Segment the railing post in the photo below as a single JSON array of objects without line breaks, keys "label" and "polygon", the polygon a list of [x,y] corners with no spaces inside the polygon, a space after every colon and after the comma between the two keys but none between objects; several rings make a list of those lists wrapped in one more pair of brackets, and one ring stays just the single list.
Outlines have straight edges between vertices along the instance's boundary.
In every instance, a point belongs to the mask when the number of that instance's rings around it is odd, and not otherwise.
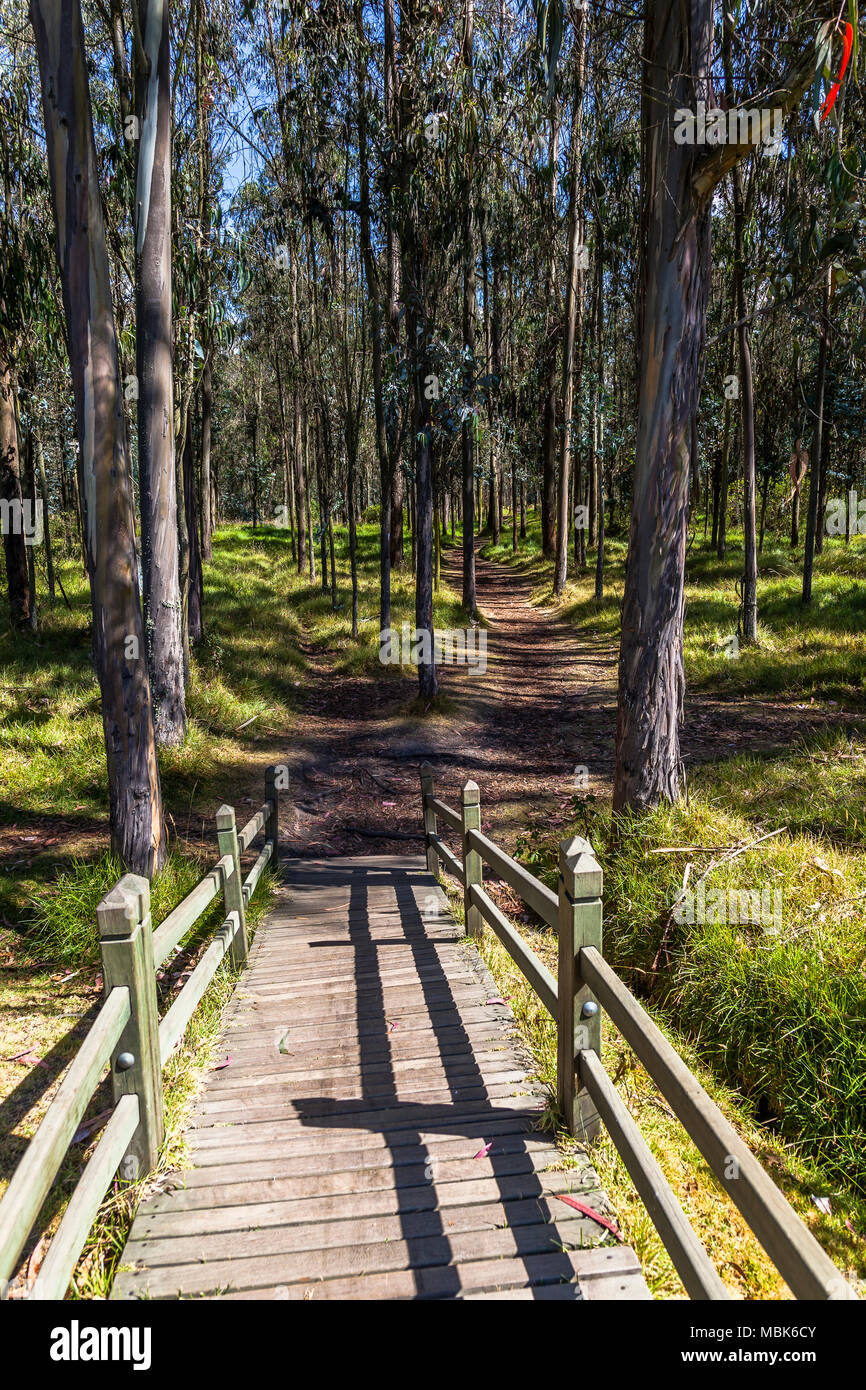
[{"label": "railing post", "polygon": [[438,877],[439,869],[439,861],[435,846],[430,841],[430,836],[437,834],[437,819],[435,811],[427,805],[427,798],[434,796],[433,770],[430,763],[426,762],[420,768],[420,778],[425,836],[425,846],[427,869],[434,877]]},{"label": "railing post", "polygon": [[139,1101],[139,1124],[119,1165],[121,1178],[132,1181],[155,1168],[164,1134],[164,1108],[160,1056],[156,984],[150,911],[150,887],[146,878],[127,873],[96,907],[106,998],[113,988],[125,987],[129,989],[130,1015],[111,1060],[112,1093],[116,1104],[125,1094],[135,1094]]},{"label": "railing post", "polygon": [[592,946],[602,949],[602,871],[588,842],[578,837],[560,843],[559,910],[557,1099],[566,1127],[571,1134],[586,1140],[595,1138],[602,1124],[587,1090],[577,1090],[576,1057],[581,1050],[601,1052],[601,1012],[598,1002],[580,978],[579,955],[582,948]]},{"label": "railing post", "polygon": [[265,827],[266,839],[272,844],[271,867],[276,868],[279,857],[279,792],[287,788],[288,784],[288,769],[284,764],[270,766],[266,769],[265,778],[265,800],[273,803],[273,811],[269,814]]},{"label": "railing post", "polygon": [[481,830],[480,791],[478,785],[470,779],[463,788],[461,798],[462,841],[464,872],[464,908],[466,931],[468,935],[479,940],[483,934],[483,920],[479,910],[471,901],[470,890],[473,884],[481,885],[483,878],[482,860],[478,851],[469,848],[467,837],[470,830]]},{"label": "railing post", "polygon": [[216,813],[216,821],[220,856],[230,855],[235,871],[224,882],[224,901],[226,916],[234,911],[238,913],[239,927],[233,938],[230,953],[232,962],[237,968],[246,960],[248,949],[239,848],[234,807],[223,804]]}]

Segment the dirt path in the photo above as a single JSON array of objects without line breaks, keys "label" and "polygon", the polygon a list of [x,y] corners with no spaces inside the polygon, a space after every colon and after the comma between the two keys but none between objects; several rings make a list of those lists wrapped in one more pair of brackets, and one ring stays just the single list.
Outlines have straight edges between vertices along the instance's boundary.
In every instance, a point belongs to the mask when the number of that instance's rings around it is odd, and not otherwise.
[{"label": "dirt path", "polygon": [[[565,823],[570,797],[577,791],[609,794],[613,775],[616,716],[617,647],[601,640],[590,642],[548,610],[531,605],[531,582],[515,570],[477,558],[478,603],[486,625],[487,669],[441,666],[440,685],[452,705],[447,716],[412,718],[406,712],[415,690],[410,682],[333,676],[319,659],[302,718],[300,743],[295,733],[291,753],[292,787],[281,829],[293,853],[321,856],[355,853],[416,852],[420,844],[419,766],[427,759],[434,765],[437,793],[456,805],[460,787],[472,777],[481,787],[483,825],[511,848],[519,830],[538,818],[551,827]],[[796,737],[845,720],[844,711],[744,699],[722,700],[699,694],[688,698],[682,740],[686,766],[737,752],[789,746]],[[443,558],[444,577],[460,589],[460,551],[448,551]]]},{"label": "dirt path", "polygon": [[[611,775],[611,751],[602,747],[614,716],[615,651],[583,649],[565,626],[529,603],[530,584],[512,571],[478,559],[477,570],[479,606],[486,624],[486,667],[441,666],[440,686],[452,706],[448,715],[413,719],[399,713],[415,692],[407,680],[397,693],[393,681],[330,678],[324,670],[312,687],[304,717],[302,750],[295,756],[289,822],[282,828],[294,853],[330,854],[395,852],[401,841],[393,831],[411,835],[402,848],[416,851],[420,843],[419,767],[427,759],[434,765],[437,791],[453,805],[464,782],[473,777],[482,789],[483,825],[514,833],[533,813],[562,806],[575,787],[575,766],[587,767],[590,780],[602,789]],[[459,554],[445,556],[444,576],[459,589]]]}]

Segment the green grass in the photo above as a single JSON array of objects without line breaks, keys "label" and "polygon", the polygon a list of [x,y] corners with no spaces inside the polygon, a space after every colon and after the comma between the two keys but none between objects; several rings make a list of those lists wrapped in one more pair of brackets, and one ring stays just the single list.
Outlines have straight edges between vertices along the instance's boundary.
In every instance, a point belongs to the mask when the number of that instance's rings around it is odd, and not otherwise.
[{"label": "green grass", "polygon": [[[862,738],[835,730],[773,755],[737,755],[693,771],[688,805],[662,807],[649,815],[617,817],[590,798],[574,798],[573,829],[590,836],[605,870],[605,954],[637,990],[649,992],[660,1013],[694,1041],[704,1062],[822,1166],[829,1180],[866,1195],[866,817],[866,751]],[[715,644],[736,628],[736,605],[729,596],[741,563],[734,536],[734,554],[722,564],[709,552],[693,549],[688,560],[685,657],[687,685],[735,696],[758,692],[862,706],[866,640],[866,543],[828,540],[816,563],[813,607],[804,611],[800,603],[800,578],[787,551],[764,549],[758,611],[764,616],[759,647],[742,647],[739,660],[726,659]],[[689,861],[692,884],[711,866],[714,846],[737,846],[774,831],[783,832],[706,874],[706,891],[763,890],[782,893],[782,930],[771,935],[759,925],[679,924],[669,918]],[[624,553],[621,541],[610,544],[609,597],[596,605],[589,575],[570,585],[561,609],[582,635],[617,639]],[[551,602],[550,563],[541,557],[537,526],[531,526],[524,556],[511,557],[509,546],[491,552],[494,558],[520,565],[532,578],[537,601]],[[553,885],[557,838],[539,828],[523,837],[521,853]],[[656,855],[651,850],[679,845],[708,847],[692,854]]]},{"label": "green grass", "polygon": [[[739,600],[736,585],[745,568],[742,533],[730,532],[727,556],[722,562],[702,539],[695,539],[688,553],[686,572],[685,670],[688,688],[730,697],[761,695],[792,701],[838,702],[861,711],[866,700],[866,537],[856,535],[848,546],[842,538],[825,538],[823,552],[815,557],[812,604],[802,607],[802,554],[768,537],[759,560],[758,645],[740,645],[738,658],[727,657],[724,643],[738,631]],[[618,643],[627,546],[626,537],[616,535],[606,541],[605,595],[600,604],[594,597],[595,553],[589,551],[587,573],[575,577],[572,554],[569,561],[570,579],[559,602],[561,614],[585,636]],[[533,581],[535,601],[547,607],[552,601],[553,566],[541,553],[540,522],[532,513],[524,540],[513,554],[509,536],[498,546],[484,545],[483,556],[516,567]]]},{"label": "green grass", "polygon": [[[8,1058],[32,1047],[34,1056],[51,1059],[52,1084],[38,1065],[0,1059],[0,1101],[5,1101],[4,1138],[0,1146],[0,1191],[46,1111],[57,1078],[77,1051],[101,996],[96,905],[124,870],[108,851],[107,784],[98,688],[90,658],[90,598],[79,559],[60,544],[55,559],[70,606],[41,604],[38,634],[0,632],[0,837],[4,837],[0,866],[0,1012]],[[216,532],[213,562],[205,566],[205,640],[194,654],[188,696],[188,735],[182,747],[159,751],[160,771],[170,839],[169,860],[151,884],[153,921],[158,925],[217,859],[212,814],[220,803],[261,800],[264,765],[290,748],[302,699],[320,667],[347,677],[368,673],[393,682],[396,707],[411,715],[417,688],[414,670],[380,666],[378,659],[378,531],[373,517],[359,528],[359,636],[352,638],[348,540],[344,529],[334,533],[339,595],[336,612],[320,580],[297,575],[286,530],[229,526]],[[183,1160],[182,1133],[189,1102],[207,1067],[236,976],[224,961],[164,1073],[167,1133],[158,1171],[140,1185],[116,1185],[101,1211],[75,1274],[73,1296],[106,1297],[133,1213],[142,1196]],[[160,980],[161,1007],[170,1004],[179,965],[191,966],[222,920],[221,903],[213,902]],[[37,1225],[51,1235],[93,1144],[72,1145]],[[393,623],[414,623],[414,596],[408,565],[392,576]],[[458,596],[442,584],[436,592],[435,615],[439,627],[462,626]],[[250,907],[250,922],[259,920],[272,895],[267,874]],[[87,1112],[96,1115],[110,1102],[104,1083]]]},{"label": "green grass", "polygon": [[[273,527],[229,526],[216,531],[213,562],[205,566],[205,641],[193,656],[188,702],[189,732],[184,745],[159,753],[164,800],[180,835],[205,806],[211,815],[260,745],[284,745],[297,723],[297,713],[318,656],[325,656],[336,676],[368,672],[393,681],[406,702],[414,696],[414,672],[378,664],[378,531],[374,521],[358,528],[359,636],[352,638],[347,532],[341,527],[334,532],[339,604],[334,613],[330,592],[295,570],[288,531]],[[63,818],[66,830],[77,827],[84,835],[105,824],[108,793],[98,687],[91,666],[89,593],[79,560],[60,552],[57,566],[72,608],[40,606],[40,633],[0,634],[0,827]],[[406,566],[392,575],[393,624],[414,623],[414,592],[407,544]],[[434,597],[435,624],[442,629],[464,625],[458,595],[442,583]]]},{"label": "green grass", "polygon": [[[864,1274],[866,1211],[863,1152],[866,1009],[866,849],[863,812],[866,766],[862,741],[833,732],[773,755],[737,755],[701,768],[693,776],[689,804],[631,822],[589,798],[573,801],[570,829],[590,836],[605,868],[605,949],[842,1267]],[[15,1041],[75,1051],[69,1016],[81,1018],[91,998],[52,974],[59,963],[93,982],[98,955],[93,908],[120,868],[107,857],[106,790],[98,693],[89,658],[87,595],[79,564],[67,555],[60,570],[74,610],[46,609],[38,638],[0,633],[0,774],[0,829],[10,838],[0,880],[1,948],[9,953],[1,1003]],[[395,702],[404,714],[413,712],[414,672],[378,666],[377,532],[373,520],[359,528],[359,637],[352,639],[346,535],[335,533],[340,606],[292,565],[289,536],[279,529],[231,527],[217,533],[214,562],[206,568],[206,641],[195,655],[189,697],[189,736],[184,746],[159,755],[174,852],[153,888],[155,921],[181,898],[213,856],[198,834],[221,801],[260,790],[262,766],[291,742],[303,693],[324,668],[351,678],[370,674],[394,681]],[[761,643],[727,661],[719,644],[736,629],[735,580],[743,563],[737,535],[723,565],[695,542],[688,558],[685,659],[689,686],[730,696],[757,695],[861,706],[866,623],[866,546],[829,540],[816,563],[815,604],[804,612],[788,548],[765,549],[760,587]],[[654,1090],[611,1029],[605,1056],[689,1214],[720,1253],[724,1277],[746,1297],[778,1297],[780,1283]],[[747,926],[667,924],[689,858],[692,883],[710,865],[710,846],[745,843],[775,829],[783,832],[707,875],[707,888],[781,888],[784,921],[778,938]],[[215,981],[178,1056],[167,1065],[173,1102],[163,1168],[178,1159],[185,1103],[199,1082],[232,981],[226,966]],[[610,1144],[593,1155],[656,1293],[677,1297],[679,1283]],[[625,555],[621,537],[609,541],[605,601],[595,604],[591,574],[570,583],[561,608],[581,637],[616,644]],[[139,1192],[118,1189],[106,1205],[75,1280],[80,1296],[100,1296],[107,1289]],[[533,516],[516,558],[507,544],[485,552],[528,575],[536,602],[551,603],[550,565],[541,555]],[[538,1003],[508,974],[512,1002],[549,1083],[555,1063],[552,1032]],[[542,826],[527,829],[520,851],[535,873],[551,874],[555,838]],[[415,621],[413,588],[406,571],[393,575],[394,626]],[[443,583],[436,595],[436,626],[463,626],[458,596]],[[489,940],[484,951],[503,979],[512,966]],[[19,1126],[9,1154],[41,1117],[38,1103]],[[708,847],[688,855],[652,855],[653,848],[688,844]],[[82,1156],[74,1154],[57,1190],[58,1210]],[[542,956],[554,949],[548,933],[525,927]],[[809,1194],[832,1195],[834,1216],[818,1214]],[[213,929],[208,919],[190,950]],[[660,972],[651,973],[664,936]]]},{"label": "green grass", "polygon": [[[767,1300],[791,1296],[773,1264],[652,1081],[615,1028],[605,1020],[602,1053],[604,1064],[697,1234],[734,1297]],[[820,1165],[755,1117],[752,1107],[736,1087],[725,1082],[701,1055],[700,1048],[649,1002],[654,1020],[735,1129],[771,1174],[791,1204],[844,1273],[855,1281],[866,1276],[866,1255],[855,1231],[866,1231],[866,1200],[855,1192],[833,1187]],[[494,934],[486,929],[478,947],[515,1016],[518,1031],[532,1053],[539,1078],[551,1098],[542,1123],[554,1128],[563,1168],[571,1168],[583,1146],[556,1125],[556,1030],[552,1019]],[[588,1149],[625,1240],[635,1249],[654,1298],[686,1298],[682,1283],[610,1137],[604,1132]],[[558,965],[555,934],[523,912],[511,891],[499,883],[490,889],[529,945],[554,973]],[[463,921],[462,894],[447,877],[443,882],[455,919]],[[829,1218],[816,1208],[812,1194],[831,1197],[833,1212]]]}]

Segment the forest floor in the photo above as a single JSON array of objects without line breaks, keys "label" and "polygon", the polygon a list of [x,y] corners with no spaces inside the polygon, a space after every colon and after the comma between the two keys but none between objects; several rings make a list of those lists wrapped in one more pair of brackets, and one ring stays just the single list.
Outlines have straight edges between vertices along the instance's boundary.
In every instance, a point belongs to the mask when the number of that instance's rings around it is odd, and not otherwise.
[{"label": "forest floor", "polygon": [[[477,558],[477,585],[487,667],[442,666],[436,705],[420,705],[413,668],[383,667],[377,659],[376,527],[360,531],[360,638],[349,633],[346,539],[337,532],[338,604],[292,566],[286,533],[235,528],[220,533],[206,580],[207,639],[194,661],[188,744],[160,756],[174,848],[169,870],[155,882],[155,921],[173,906],[214,858],[213,812],[224,799],[236,803],[240,817],[261,798],[265,765],[280,760],[291,767],[280,832],[289,854],[416,853],[421,847],[418,765],[433,764],[437,794],[454,806],[467,779],[479,782],[484,830],[549,880],[558,839],[587,833],[606,868],[606,950],[634,988],[643,991],[662,943],[670,979],[646,1001],[703,1081],[843,1270],[866,1277],[866,1210],[862,1166],[851,1158],[863,1096],[864,826],[866,763],[857,688],[862,667],[862,640],[851,639],[834,665],[831,624],[863,599],[862,576],[818,574],[818,631],[785,636],[791,580],[779,566],[778,622],[763,629],[761,650],[728,662],[719,645],[730,625],[730,575],[695,556],[686,653],[689,682],[682,747],[695,792],[689,807],[644,823],[640,834],[615,845],[608,812],[616,715],[617,617],[622,555],[612,543],[608,596],[597,606],[583,581],[554,604],[547,570],[531,539],[517,557],[489,545]],[[41,1116],[101,992],[92,911],[119,870],[106,856],[104,765],[98,702],[85,646],[88,619],[84,586],[72,562],[62,572],[74,611],[52,610],[39,637],[5,671],[0,690],[5,727],[0,752],[5,789],[0,811],[0,1002],[4,1038],[0,1076],[0,1188]],[[686,866],[683,856],[652,858],[658,846],[706,846],[690,858],[725,887],[737,882],[714,868],[713,845],[743,845],[775,829],[771,844],[742,853],[743,883],[795,883],[797,894],[785,926],[794,945],[769,988],[773,1009],[753,1005],[730,1050],[718,1042],[743,992],[741,946],[763,965],[762,945],[707,926],[699,938],[671,932],[666,913]],[[736,1296],[784,1297],[782,1283],[640,1067],[609,1028],[606,1060],[681,1201]],[[836,1143],[837,1113],[817,1103],[822,1048],[810,1038],[783,1077],[761,1048],[778,1055],[780,1030],[802,1026],[783,1012],[806,978],[795,948],[803,940],[824,971],[812,990],[837,1020],[840,989],[853,991],[843,1009],[841,1063],[852,1102],[852,1130]],[[612,1147],[606,1140],[597,1154],[602,1177],[657,1296],[682,1296],[681,1286]],[[550,1023],[494,940],[484,947],[548,1079],[554,1074]],[[84,1296],[103,1290],[131,1203],[116,1221],[107,1218],[77,1282]],[[460,629],[460,553],[444,546],[436,628]],[[219,1015],[218,1000],[177,1065],[181,1100],[196,1088],[196,1051],[205,1055]],[[556,943],[500,884],[493,888],[540,955],[551,961]],[[405,572],[394,576],[394,626],[414,621],[411,585]],[[829,1150],[804,1111],[813,1105],[835,1138]],[[792,1123],[776,1123],[788,1105]]]}]

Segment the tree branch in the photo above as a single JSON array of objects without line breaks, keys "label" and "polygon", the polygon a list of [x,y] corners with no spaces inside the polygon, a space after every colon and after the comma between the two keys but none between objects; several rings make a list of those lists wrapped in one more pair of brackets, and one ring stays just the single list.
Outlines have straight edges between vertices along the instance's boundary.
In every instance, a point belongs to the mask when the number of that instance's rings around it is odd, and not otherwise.
[{"label": "tree branch", "polygon": [[[813,39],[805,52],[776,88],[760,102],[760,110],[770,113],[771,122],[778,112],[784,119],[796,106],[815,78],[817,51],[817,41]],[[696,164],[692,179],[692,185],[699,203],[705,203],[718,184],[735,165],[758,148],[761,142],[760,138],[740,143],[727,144],[716,147]],[[757,103],[753,101],[739,106],[726,113],[726,119],[730,123],[731,117],[747,110],[754,109]]]}]

